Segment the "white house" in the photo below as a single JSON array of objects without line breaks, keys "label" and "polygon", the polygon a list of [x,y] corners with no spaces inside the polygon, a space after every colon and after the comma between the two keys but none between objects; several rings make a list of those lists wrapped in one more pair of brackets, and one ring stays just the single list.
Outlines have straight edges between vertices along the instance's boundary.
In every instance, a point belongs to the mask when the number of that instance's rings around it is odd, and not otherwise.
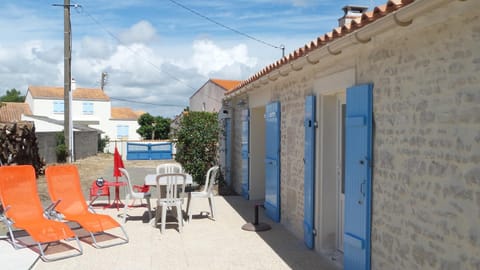
[{"label": "white house", "polygon": [[[102,137],[108,136],[112,140],[139,140],[140,136],[136,132],[139,126],[137,120],[139,115],[128,108],[118,108],[112,107],[110,99],[105,92],[98,88],[77,88],[72,83],[72,103],[70,108],[72,113],[72,122],[82,124],[103,131]],[[38,86],[29,86],[26,96],[25,102],[29,105],[32,115],[38,116],[42,116],[57,120],[64,120],[64,91],[63,87]],[[113,152],[113,149],[108,150]]]},{"label": "white house", "polygon": [[[57,133],[61,133],[63,130],[63,119],[59,120],[50,118],[45,116],[38,116],[32,115],[31,109],[27,103],[5,102],[0,105],[0,123],[10,123],[24,121],[29,121],[34,123],[35,130],[38,146],[39,155],[48,163],[57,161],[55,149],[57,144]],[[74,147],[74,159],[80,159],[96,154],[98,149],[98,141],[101,131],[76,122],[73,123]]]},{"label": "white house", "polygon": [[222,106],[222,100],[226,92],[235,88],[242,81],[231,80],[213,79],[209,79],[206,83],[195,92],[190,98],[189,103],[189,107],[190,111],[197,111],[218,112]]}]

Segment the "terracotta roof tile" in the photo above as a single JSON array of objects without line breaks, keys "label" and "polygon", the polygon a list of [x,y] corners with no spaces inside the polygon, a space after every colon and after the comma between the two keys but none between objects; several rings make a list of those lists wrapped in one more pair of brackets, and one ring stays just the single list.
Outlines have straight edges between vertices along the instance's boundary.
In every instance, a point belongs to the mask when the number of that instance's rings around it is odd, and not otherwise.
[{"label": "terracotta roof tile", "polygon": [[137,115],[137,119],[138,118],[142,115],[146,113],[145,111],[140,110],[133,112]]},{"label": "terracotta roof tile", "polygon": [[231,90],[241,83],[241,81],[233,80],[227,80],[215,79],[211,79],[211,81],[220,86],[228,91]]},{"label": "terracotta roof tile", "polygon": [[235,87],[228,91],[229,94],[234,92],[243,87],[255,81],[276,69],[301,57],[316,49],[320,48],[333,41],[334,40],[341,38],[348,34],[365,26],[397,10],[414,2],[414,0],[390,0],[385,4],[374,8],[373,10],[364,12],[361,17],[353,19],[351,23],[343,26],[334,28],[331,32],[326,33],[307,44],[303,47],[293,51],[293,52],[286,56],[267,66],[249,78],[241,82]]},{"label": "terracotta roof tile", "polygon": [[0,106],[0,122],[14,122],[21,121],[21,116],[22,114],[27,115],[32,115],[32,113],[28,104],[26,103],[4,102],[2,102]]},{"label": "terracotta roof tile", "polygon": [[[29,86],[28,90],[34,98],[42,98],[44,99],[48,98],[53,99],[63,99],[64,95],[64,87],[36,86]],[[98,88],[78,88],[72,91],[72,98],[75,100],[89,100],[106,101],[110,101],[109,97],[105,93],[105,92]]]},{"label": "terracotta roof tile", "polygon": [[116,120],[137,120],[139,116],[139,115],[130,108],[124,107],[112,107],[111,110],[111,119]]},{"label": "terracotta roof tile", "polygon": [[109,101],[109,97],[107,96],[103,90],[94,88],[77,88],[77,89],[73,91],[73,99],[91,100],[108,101]]}]

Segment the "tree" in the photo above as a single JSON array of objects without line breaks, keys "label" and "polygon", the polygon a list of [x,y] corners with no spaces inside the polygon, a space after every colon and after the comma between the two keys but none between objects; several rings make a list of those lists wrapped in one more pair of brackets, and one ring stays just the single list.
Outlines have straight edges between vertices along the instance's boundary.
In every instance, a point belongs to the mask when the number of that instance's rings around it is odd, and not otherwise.
[{"label": "tree", "polygon": [[180,163],[181,163],[186,172],[192,175],[194,181],[199,184],[204,184],[206,171],[212,166],[218,163],[217,160],[218,135],[220,130],[219,126],[217,113],[205,112],[185,112],[181,121],[177,132],[176,153],[175,160]]},{"label": "tree", "polygon": [[0,97],[0,101],[3,102],[24,102],[25,100],[25,96],[22,96],[20,91],[19,91],[14,88],[10,89],[12,90],[6,90],[6,94]]},{"label": "tree", "polygon": [[138,122],[140,126],[137,130],[137,133],[142,136],[143,139],[168,139],[168,135],[170,131],[170,127],[171,119],[162,117],[160,116],[154,117],[147,112],[139,117]]}]

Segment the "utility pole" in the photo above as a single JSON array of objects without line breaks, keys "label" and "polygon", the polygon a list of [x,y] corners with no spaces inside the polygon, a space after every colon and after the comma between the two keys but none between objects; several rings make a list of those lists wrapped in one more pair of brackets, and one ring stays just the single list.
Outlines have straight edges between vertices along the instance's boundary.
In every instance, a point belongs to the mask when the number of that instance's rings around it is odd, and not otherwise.
[{"label": "utility pole", "polygon": [[77,5],[70,5],[70,0],[64,0],[64,4],[53,4],[53,6],[63,6],[64,10],[64,131],[65,145],[69,154],[67,159],[69,162],[73,162],[73,128],[71,110],[72,95],[71,94],[71,85],[72,81],[71,76],[71,32],[70,11],[70,7]]},{"label": "utility pole", "polygon": [[101,90],[103,91],[105,86],[107,83],[107,72],[102,72],[101,77]]},{"label": "utility pole", "polygon": [[72,158],[71,131],[72,127],[70,126],[71,122],[70,105],[71,97],[71,33],[70,10],[70,0],[64,0],[64,65],[64,134],[66,147],[68,150],[69,161],[72,162]]}]

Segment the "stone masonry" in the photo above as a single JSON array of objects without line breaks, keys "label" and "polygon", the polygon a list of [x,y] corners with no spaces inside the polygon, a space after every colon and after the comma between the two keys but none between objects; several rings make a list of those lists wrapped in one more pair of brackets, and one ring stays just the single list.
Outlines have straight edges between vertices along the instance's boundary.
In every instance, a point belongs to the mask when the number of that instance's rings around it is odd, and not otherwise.
[{"label": "stone masonry", "polygon": [[359,62],[359,81],[374,81],[374,118],[375,124],[372,229],[372,269],[480,269],[480,18],[478,13],[467,12],[449,17],[449,10],[444,9],[441,13],[436,13],[429,16],[447,18],[444,22],[422,27],[423,21],[416,22],[404,29],[378,38],[370,49],[361,54]]},{"label": "stone masonry", "polygon": [[[411,25],[404,27],[393,27],[390,31],[374,36],[369,43],[356,45],[337,56],[330,56],[315,66],[307,66],[299,71],[292,71],[253,90],[270,92],[270,101],[281,101],[281,222],[302,241],[303,235],[304,128],[303,124],[305,96],[316,92],[315,81],[332,74],[331,70],[355,69],[357,83],[374,83],[374,151],[371,254],[372,268],[380,270],[389,269],[480,269],[480,14],[480,1],[453,1],[414,20]],[[241,160],[240,145],[241,137],[240,108],[236,107],[234,113],[232,140],[232,177],[236,191],[240,190],[241,174]],[[319,102],[321,97],[317,96],[317,120],[321,110]],[[320,160],[322,148],[317,147],[317,165]],[[320,184],[321,172],[317,171],[316,184]]]}]

